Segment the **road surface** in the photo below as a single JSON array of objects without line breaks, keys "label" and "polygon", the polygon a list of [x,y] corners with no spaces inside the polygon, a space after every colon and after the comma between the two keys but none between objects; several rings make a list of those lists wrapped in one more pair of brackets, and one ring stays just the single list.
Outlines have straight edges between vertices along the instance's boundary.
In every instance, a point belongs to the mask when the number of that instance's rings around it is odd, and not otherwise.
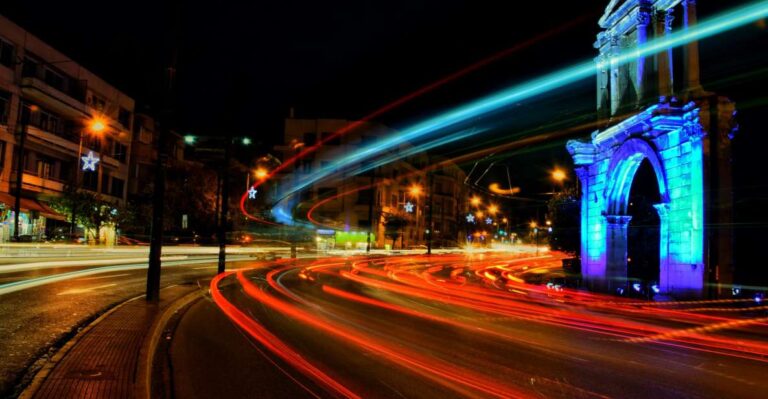
[{"label": "road surface", "polygon": [[[172,361],[185,363],[174,376],[177,398],[210,397],[210,392],[226,392],[227,397],[249,397],[256,387],[290,386],[301,390],[306,397],[446,398],[451,397],[713,397],[765,397],[768,387],[768,320],[765,307],[754,303],[734,301],[646,302],[543,285],[534,286],[523,283],[526,274],[558,269],[561,260],[557,254],[500,254],[335,258],[298,262],[263,262],[257,267],[224,275],[212,281],[211,290],[215,304],[244,334],[240,337],[220,327],[214,338],[204,338],[205,330],[171,345]],[[213,319],[209,303],[192,312],[198,323]],[[262,373],[266,363],[275,363],[283,373],[282,379]],[[261,393],[265,397],[282,397],[278,387]],[[182,323],[182,336],[195,329],[194,322]],[[238,356],[222,358],[221,352],[230,351]],[[217,340],[228,340],[225,349]]]}]

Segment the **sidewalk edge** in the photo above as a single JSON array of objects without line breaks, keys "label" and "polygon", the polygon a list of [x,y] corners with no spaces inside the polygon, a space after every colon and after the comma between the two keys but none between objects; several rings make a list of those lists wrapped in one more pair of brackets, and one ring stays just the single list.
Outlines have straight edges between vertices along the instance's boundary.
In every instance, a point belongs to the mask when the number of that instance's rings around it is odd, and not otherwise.
[{"label": "sidewalk edge", "polygon": [[90,323],[77,333],[73,338],[69,340],[48,360],[34,376],[28,386],[26,386],[19,396],[19,399],[32,399],[50,373],[55,367],[80,340],[91,330],[110,315],[129,303],[142,298],[146,295],[143,294],[129,299],[112,307]]},{"label": "sidewalk edge", "polygon": [[189,293],[174,301],[164,310],[160,316],[155,318],[142,344],[139,354],[139,361],[137,368],[135,387],[135,397],[139,399],[147,399],[152,397],[152,386],[153,368],[155,360],[155,356],[164,331],[171,318],[179,311],[183,309],[188,305],[204,297],[205,292],[199,289]]}]

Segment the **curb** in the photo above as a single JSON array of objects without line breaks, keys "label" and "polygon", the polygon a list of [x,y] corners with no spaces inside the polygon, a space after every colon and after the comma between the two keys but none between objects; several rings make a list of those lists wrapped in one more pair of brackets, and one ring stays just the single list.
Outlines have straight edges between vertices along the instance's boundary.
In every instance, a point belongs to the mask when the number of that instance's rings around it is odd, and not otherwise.
[{"label": "curb", "polygon": [[144,297],[146,295],[138,295],[114,306],[83,328],[71,339],[66,342],[41,368],[34,376],[31,382],[19,395],[19,399],[32,399],[42,384],[54,368],[66,355],[88,332],[105,319],[118,310],[129,303]]},{"label": "curb", "polygon": [[202,290],[195,290],[172,302],[153,322],[139,352],[139,362],[137,366],[137,370],[135,386],[135,396],[139,399],[148,399],[152,397],[152,382],[155,359],[157,348],[161,341],[163,334],[170,319],[180,311],[192,303],[202,298],[205,292]]}]

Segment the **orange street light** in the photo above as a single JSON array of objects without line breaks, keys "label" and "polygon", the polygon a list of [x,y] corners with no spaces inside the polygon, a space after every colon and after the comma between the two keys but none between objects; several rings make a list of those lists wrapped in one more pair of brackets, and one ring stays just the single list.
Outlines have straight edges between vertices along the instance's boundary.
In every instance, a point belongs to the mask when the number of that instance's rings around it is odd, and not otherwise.
[{"label": "orange street light", "polygon": [[530,227],[533,229],[537,228],[537,223],[534,221],[533,220],[530,224]]},{"label": "orange street light", "polygon": [[552,171],[552,178],[559,183],[567,179],[567,175],[566,172],[561,169],[557,168],[556,169]]},{"label": "orange street light", "polygon": [[493,204],[489,206],[488,210],[489,214],[494,215],[498,212],[498,206]]},{"label": "orange street light", "polygon": [[481,218],[485,215],[484,214],[482,211],[477,211],[476,213],[476,217]]},{"label": "orange street light", "polygon": [[506,217],[502,219],[503,224],[504,223],[507,223],[508,221],[508,220]]},{"label": "orange street light", "polygon": [[409,191],[410,195],[416,197],[422,194],[422,187],[416,184],[414,184],[410,187]]},{"label": "orange street light", "polygon": [[88,126],[89,130],[93,133],[99,134],[105,131],[107,127],[106,123],[103,119],[96,117],[89,121]]},{"label": "orange street light", "polygon": [[481,203],[481,199],[478,197],[477,196],[473,196],[470,201],[473,206],[479,206]]},{"label": "orange street light", "polygon": [[268,176],[269,172],[264,168],[259,167],[255,172],[255,174],[256,178],[260,179],[264,179]]}]

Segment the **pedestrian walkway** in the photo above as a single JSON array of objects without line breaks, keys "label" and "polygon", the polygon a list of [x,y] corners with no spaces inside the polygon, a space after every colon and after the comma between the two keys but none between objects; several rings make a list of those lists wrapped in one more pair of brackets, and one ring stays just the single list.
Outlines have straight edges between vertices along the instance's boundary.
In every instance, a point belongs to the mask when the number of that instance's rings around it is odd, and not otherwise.
[{"label": "pedestrian walkway", "polygon": [[[142,378],[138,370],[142,354],[142,349],[155,322],[172,303],[197,289],[192,286],[171,286],[161,291],[161,301],[157,304],[147,304],[143,297],[138,298],[125,303],[104,317],[81,335],[70,349],[59,358],[53,357],[55,363],[41,382],[35,381],[30,388],[23,396],[29,397],[58,399],[71,398],[89,399],[102,398],[136,398],[138,380]],[[45,366],[42,373],[46,372]]]}]

